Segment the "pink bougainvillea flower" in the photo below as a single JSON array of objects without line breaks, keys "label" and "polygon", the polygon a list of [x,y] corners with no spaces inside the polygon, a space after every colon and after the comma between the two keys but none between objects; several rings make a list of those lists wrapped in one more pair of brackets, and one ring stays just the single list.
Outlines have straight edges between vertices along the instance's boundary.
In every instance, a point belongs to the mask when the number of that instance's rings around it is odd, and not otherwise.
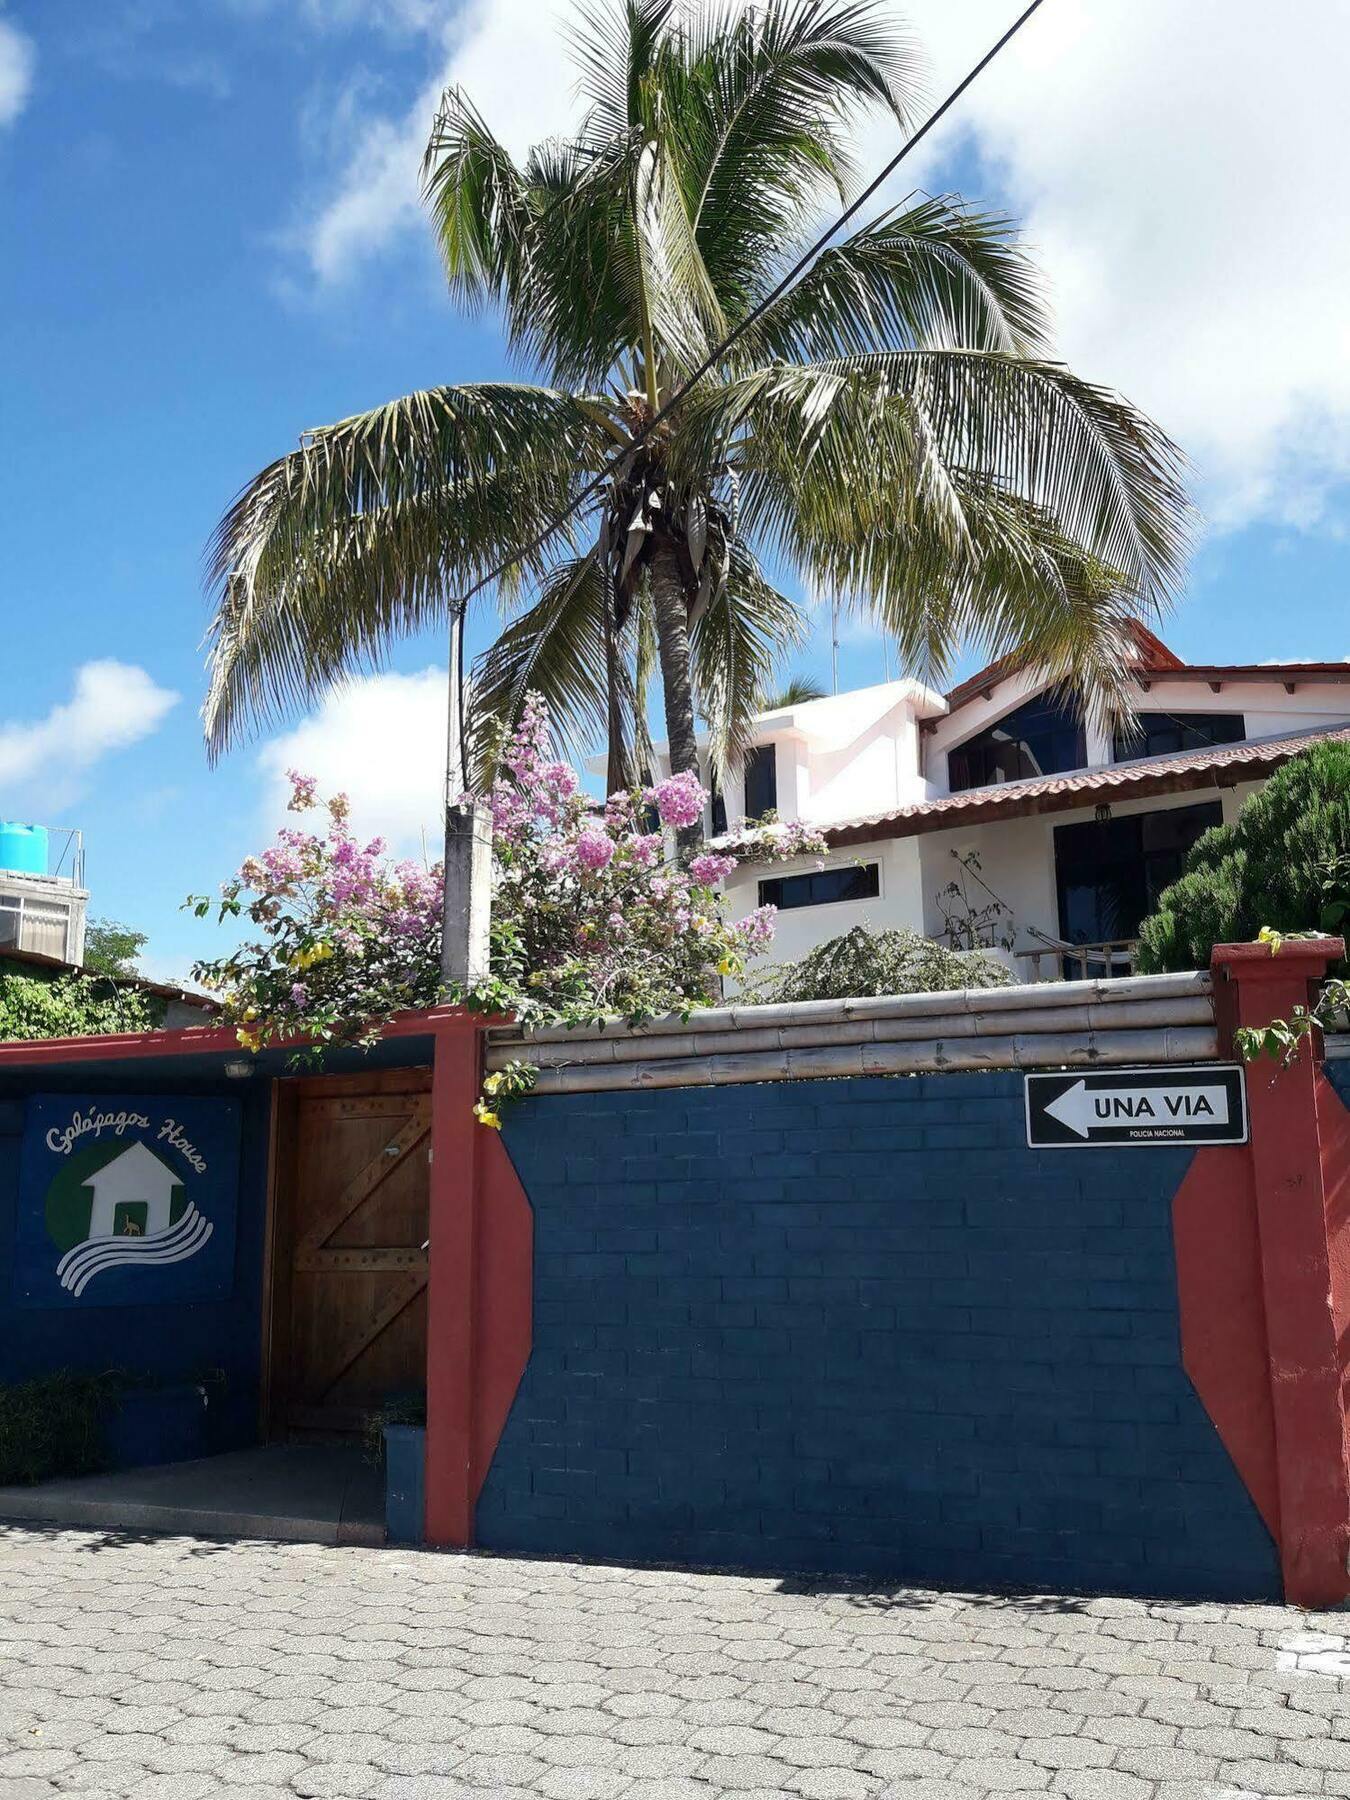
[{"label": "pink bougainvillea flower", "polygon": [[712,852],[705,852],[694,858],[689,865],[689,871],[693,879],[702,886],[714,886],[733,872],[737,866],[737,858]]},{"label": "pink bougainvillea flower", "polygon": [[655,806],[662,823],[674,829],[681,829],[697,824],[701,817],[709,796],[694,773],[687,771],[670,776],[644,794],[644,799]]},{"label": "pink bougainvillea flower", "polygon": [[615,854],[614,840],[599,827],[587,827],[579,833],[574,846],[576,864],[582,869],[596,874],[608,867]]},{"label": "pink bougainvillea flower", "polygon": [[734,929],[746,949],[752,951],[762,950],[773,939],[777,909],[772,905],[765,905],[757,908],[735,924]]}]

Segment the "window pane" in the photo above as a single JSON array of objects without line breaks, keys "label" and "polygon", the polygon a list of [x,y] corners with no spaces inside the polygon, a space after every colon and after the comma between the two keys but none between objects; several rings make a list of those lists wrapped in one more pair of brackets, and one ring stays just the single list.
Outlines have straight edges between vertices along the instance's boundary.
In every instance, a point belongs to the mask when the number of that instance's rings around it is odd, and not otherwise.
[{"label": "window pane", "polygon": [[1082,768],[1086,763],[1085,731],[1070,709],[1045,697],[1037,697],[948,753],[949,786],[952,792]]},{"label": "window pane", "polygon": [[1056,828],[1054,836],[1061,937],[1069,943],[1095,943],[1135,937],[1144,918],[1152,911],[1159,893],[1181,873],[1188,850],[1203,832],[1222,820],[1222,806],[1218,802]]},{"label": "window pane", "polygon": [[1142,837],[1148,909],[1152,911],[1160,894],[1182,874],[1189,850],[1204,832],[1222,823],[1222,804],[1215,802],[1144,815]]},{"label": "window pane", "polygon": [[752,749],[746,756],[744,765],[745,813],[748,820],[760,819],[765,813],[777,810],[776,749],[770,744]]},{"label": "window pane", "polygon": [[1243,741],[1245,734],[1245,716],[1237,713],[1178,713],[1149,712],[1138,715],[1138,730],[1133,733],[1117,733],[1114,746],[1114,760],[1120,762],[1152,756],[1173,754]]},{"label": "window pane", "polygon": [[758,884],[760,905],[771,904],[782,910],[873,898],[879,896],[879,864],[863,864],[829,869],[798,875],[763,879]]},{"label": "window pane", "polygon": [[9,900],[0,900],[0,948],[19,948],[20,936],[21,914],[18,902]]}]

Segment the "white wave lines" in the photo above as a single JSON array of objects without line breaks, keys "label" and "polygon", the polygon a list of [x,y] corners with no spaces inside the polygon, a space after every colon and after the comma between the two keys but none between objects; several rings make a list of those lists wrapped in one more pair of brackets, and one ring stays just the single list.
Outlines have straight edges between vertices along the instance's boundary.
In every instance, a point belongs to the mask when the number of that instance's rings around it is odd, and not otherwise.
[{"label": "white wave lines", "polygon": [[67,1252],[56,1267],[61,1286],[78,1298],[94,1277],[114,1267],[133,1265],[163,1265],[184,1261],[203,1247],[213,1233],[213,1224],[190,1202],[181,1217],[168,1228],[142,1236],[122,1236],[87,1239]]}]

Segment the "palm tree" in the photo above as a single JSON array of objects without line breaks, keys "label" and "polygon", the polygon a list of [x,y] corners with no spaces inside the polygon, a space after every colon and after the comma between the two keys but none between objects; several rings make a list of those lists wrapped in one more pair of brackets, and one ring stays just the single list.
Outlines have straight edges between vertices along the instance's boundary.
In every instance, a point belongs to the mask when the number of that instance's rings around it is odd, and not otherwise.
[{"label": "palm tree", "polygon": [[812,675],[801,673],[796,673],[780,685],[758,697],[757,710],[765,713],[789,709],[827,697],[828,689]]},{"label": "palm tree", "polygon": [[[659,671],[672,769],[698,769],[695,716],[709,718],[714,768],[735,760],[782,648],[801,635],[801,613],[764,572],[767,559],[874,616],[910,667],[939,673],[970,637],[997,653],[1021,649],[1103,708],[1125,704],[1125,621],[1167,601],[1184,549],[1187,511],[1177,450],[1136,408],[1050,359],[1039,280],[1008,222],[947,199],[912,197],[819,255],[787,293],[763,303],[830,201],[848,191],[850,134],[861,111],[880,107],[906,128],[918,93],[914,51],[883,0],[770,0],[744,11],[665,0],[584,0],[572,38],[586,110],[575,138],[543,144],[518,164],[458,90],[447,91],[426,155],[425,190],[451,291],[466,306],[499,310],[513,351],[546,380],[435,387],[311,433],[246,488],[217,529],[207,737],[212,749],[355,666],[377,662],[393,637],[453,613],[457,597],[584,494],[566,528],[527,550],[500,585],[515,615],[475,672],[478,714],[510,723],[530,688],[541,690],[566,732],[608,740],[610,786],[621,786],[644,747],[646,689]],[[710,353],[714,368],[660,415]]]}]

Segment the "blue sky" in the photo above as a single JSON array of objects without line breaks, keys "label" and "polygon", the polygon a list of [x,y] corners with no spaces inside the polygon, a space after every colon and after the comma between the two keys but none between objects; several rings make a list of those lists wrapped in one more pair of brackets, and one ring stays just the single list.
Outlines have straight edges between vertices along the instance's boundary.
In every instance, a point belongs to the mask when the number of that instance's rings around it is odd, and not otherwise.
[{"label": "blue sky", "polygon": [[[565,125],[572,102],[547,0],[84,0],[12,0],[0,9],[0,303],[5,323],[5,652],[0,679],[0,816],[53,819],[85,829],[94,909],[149,931],[154,973],[181,973],[216,940],[177,909],[186,892],[212,887],[268,832],[279,766],[294,756],[355,788],[371,828],[388,819],[406,842],[434,809],[438,639],[401,644],[390,659],[403,681],[367,684],[210,771],[200,746],[202,547],[232,492],[303,429],[423,385],[508,372],[493,322],[458,317],[444,295],[415,204],[416,153],[439,82],[461,77],[509,140]],[[1342,37],[1307,75],[1329,93],[1306,92],[1254,3],[1053,0],[917,172],[929,188],[952,186],[1025,216],[1057,290],[1066,354],[1084,372],[1118,383],[1157,414],[1190,451],[1208,524],[1168,640],[1196,660],[1350,656],[1344,528],[1350,453],[1350,351],[1345,326],[1346,249],[1320,228],[1340,209],[1333,182],[1346,150],[1333,72],[1350,56],[1350,24],[1319,18]],[[918,0],[909,10],[933,52],[935,86],[946,86],[1013,15],[1009,5]],[[880,641],[853,630],[842,648],[845,685],[883,678],[889,667]],[[1267,144],[1258,154],[1244,96],[1258,94]],[[825,632],[800,662],[828,675]],[[880,132],[862,146],[869,162],[891,147]]]}]

